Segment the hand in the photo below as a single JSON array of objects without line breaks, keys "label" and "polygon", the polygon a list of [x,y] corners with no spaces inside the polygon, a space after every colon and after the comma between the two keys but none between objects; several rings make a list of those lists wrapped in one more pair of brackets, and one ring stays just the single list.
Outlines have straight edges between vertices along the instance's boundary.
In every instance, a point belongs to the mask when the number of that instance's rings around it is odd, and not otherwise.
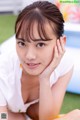
[{"label": "hand", "polygon": [[64,45],[63,40],[64,42],[63,37],[60,37],[60,39],[58,39],[56,45],[54,49],[54,55],[51,62],[50,63],[40,75],[39,77],[40,79],[41,80],[45,78],[45,79],[49,79],[51,74],[54,70],[59,64],[61,60],[61,59],[63,56],[65,52],[65,50]]},{"label": "hand", "polygon": [[80,120],[80,110],[76,109],[77,110],[74,110],[64,115],[63,117],[55,119],[53,120]]}]

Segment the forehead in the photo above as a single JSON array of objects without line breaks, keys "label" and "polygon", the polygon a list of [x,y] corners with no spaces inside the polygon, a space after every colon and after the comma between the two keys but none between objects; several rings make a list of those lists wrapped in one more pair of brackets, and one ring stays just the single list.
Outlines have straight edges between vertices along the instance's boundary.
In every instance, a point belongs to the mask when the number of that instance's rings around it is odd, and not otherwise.
[{"label": "forehead", "polygon": [[31,22],[29,21],[26,22],[25,20],[19,30],[18,35],[18,37],[20,37],[24,39],[25,40],[33,40],[37,38],[46,39],[44,40],[51,39],[54,37],[56,37],[55,32],[55,25],[49,21],[48,20],[42,21],[35,21],[37,20]]},{"label": "forehead", "polygon": [[[54,30],[52,29],[51,25],[49,24],[49,22],[45,22],[44,24],[40,25],[36,22],[33,24],[33,28],[31,28],[31,31],[32,33],[35,37],[40,37],[40,34],[44,36],[46,34],[46,36],[50,38],[51,36],[53,37],[53,36],[55,36]],[[39,33],[41,33],[39,34]]]}]

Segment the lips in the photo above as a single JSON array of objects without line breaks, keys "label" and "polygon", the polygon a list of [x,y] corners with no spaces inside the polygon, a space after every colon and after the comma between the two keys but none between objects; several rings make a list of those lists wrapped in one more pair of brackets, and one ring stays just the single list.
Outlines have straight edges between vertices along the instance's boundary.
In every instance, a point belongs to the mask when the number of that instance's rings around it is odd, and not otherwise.
[{"label": "lips", "polygon": [[27,63],[27,65],[31,66],[38,65],[40,63],[34,64],[36,63]]},{"label": "lips", "polygon": [[32,69],[37,67],[41,64],[39,63],[26,63],[29,68]]}]

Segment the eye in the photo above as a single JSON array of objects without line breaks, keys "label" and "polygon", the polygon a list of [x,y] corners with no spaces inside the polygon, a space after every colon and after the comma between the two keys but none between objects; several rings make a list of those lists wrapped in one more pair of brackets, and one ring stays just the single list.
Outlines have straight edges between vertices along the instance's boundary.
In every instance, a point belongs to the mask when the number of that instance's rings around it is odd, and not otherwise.
[{"label": "eye", "polygon": [[40,48],[44,47],[45,45],[45,43],[38,43],[36,46]]},{"label": "eye", "polygon": [[19,41],[16,43],[20,46],[18,47],[22,47],[26,46],[24,42],[20,41]]}]

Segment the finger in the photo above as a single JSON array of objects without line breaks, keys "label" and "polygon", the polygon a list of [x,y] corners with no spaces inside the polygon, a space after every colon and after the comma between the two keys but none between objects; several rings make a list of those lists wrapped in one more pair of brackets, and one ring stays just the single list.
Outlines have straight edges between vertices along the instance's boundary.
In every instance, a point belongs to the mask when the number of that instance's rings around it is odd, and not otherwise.
[{"label": "finger", "polygon": [[54,51],[54,58],[53,59],[56,57],[57,58],[59,54],[58,51],[57,46],[55,46]]},{"label": "finger", "polygon": [[63,51],[65,52],[65,47],[63,37],[60,37],[60,43]]},{"label": "finger", "polygon": [[64,52],[61,45],[60,40],[57,40],[57,46],[59,57],[62,57],[63,56]]},{"label": "finger", "polygon": [[60,40],[57,40],[57,44],[59,55],[60,56],[61,56],[65,53],[65,49],[63,41],[63,39],[64,38],[60,37]]},{"label": "finger", "polygon": [[62,50],[59,38],[57,41],[57,46],[58,54],[62,53]]},{"label": "finger", "polygon": [[51,61],[47,67],[46,66],[47,70],[46,68],[46,73],[48,73],[52,72],[55,68],[55,66],[54,68],[56,60],[58,57],[58,53],[57,46],[55,46],[54,49],[54,55]]},{"label": "finger", "polygon": [[[55,69],[57,60],[58,60],[59,56],[58,50],[56,45],[55,47],[54,50],[54,56],[50,65],[49,66],[50,70],[51,70]],[[55,67],[54,68],[54,66],[55,66]]]}]

